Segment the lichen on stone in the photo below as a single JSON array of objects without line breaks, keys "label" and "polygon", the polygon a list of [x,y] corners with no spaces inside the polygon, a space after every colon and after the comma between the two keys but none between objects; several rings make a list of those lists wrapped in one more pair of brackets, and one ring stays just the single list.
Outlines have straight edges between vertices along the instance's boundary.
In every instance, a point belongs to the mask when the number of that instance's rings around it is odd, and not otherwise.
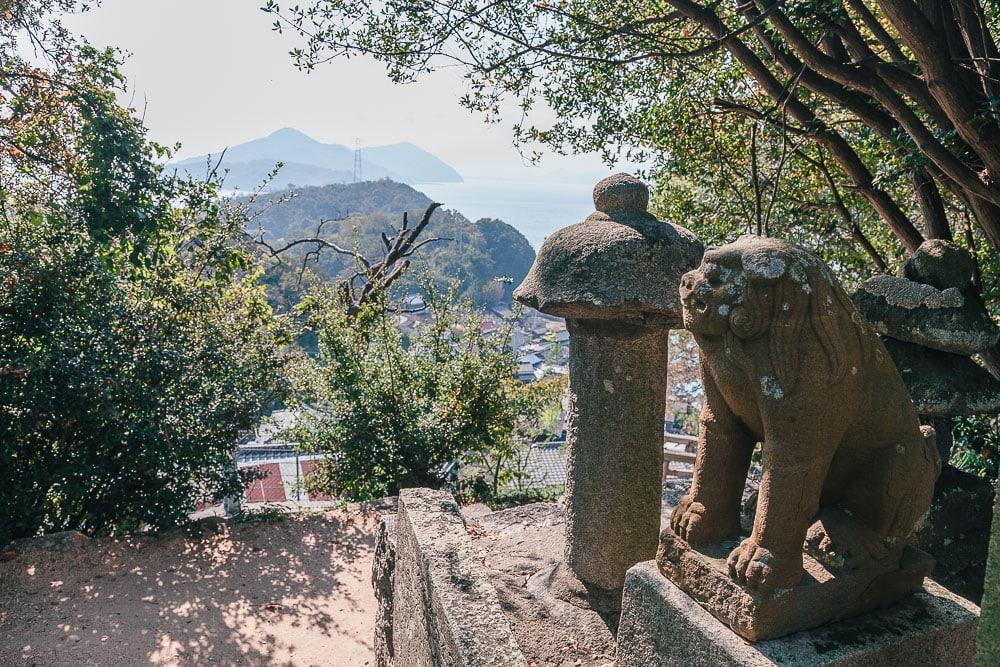
[{"label": "lichen on stone", "polygon": [[755,274],[768,279],[776,279],[784,275],[786,268],[784,260],[771,254],[764,252],[749,252],[744,254],[741,258],[742,265],[745,271]]},{"label": "lichen on stone", "polygon": [[940,308],[961,308],[964,304],[964,299],[960,290],[953,288],[939,290],[929,285],[914,282],[908,279],[885,275],[880,275],[870,279],[861,286],[862,289],[876,296],[884,298],[887,303],[891,305],[909,309],[924,307],[935,309]]},{"label": "lichen on stone", "polygon": [[762,376],[760,379],[761,390],[764,395],[776,399],[781,399],[784,395],[783,389],[778,381],[769,376]]}]

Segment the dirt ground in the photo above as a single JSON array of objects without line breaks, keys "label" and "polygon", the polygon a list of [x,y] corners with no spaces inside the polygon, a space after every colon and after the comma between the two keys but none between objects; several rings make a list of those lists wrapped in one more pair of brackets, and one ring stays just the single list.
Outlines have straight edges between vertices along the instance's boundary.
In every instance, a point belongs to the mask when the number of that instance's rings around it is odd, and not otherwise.
[{"label": "dirt ground", "polygon": [[65,551],[23,546],[12,561],[0,562],[0,665],[328,665],[359,666],[373,664],[372,641],[375,606],[370,576],[377,512],[339,510],[315,515],[287,515],[281,518],[240,524],[222,524],[196,538],[180,531],[155,537],[91,540]]}]

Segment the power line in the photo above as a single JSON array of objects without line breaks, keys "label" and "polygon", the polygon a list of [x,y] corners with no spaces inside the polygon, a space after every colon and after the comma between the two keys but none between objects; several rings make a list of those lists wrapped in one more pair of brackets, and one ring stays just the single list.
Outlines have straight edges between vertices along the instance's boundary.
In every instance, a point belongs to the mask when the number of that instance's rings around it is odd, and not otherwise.
[{"label": "power line", "polygon": [[362,179],[362,168],[361,145],[360,139],[355,138],[355,142],[353,176],[353,182],[360,182]]}]

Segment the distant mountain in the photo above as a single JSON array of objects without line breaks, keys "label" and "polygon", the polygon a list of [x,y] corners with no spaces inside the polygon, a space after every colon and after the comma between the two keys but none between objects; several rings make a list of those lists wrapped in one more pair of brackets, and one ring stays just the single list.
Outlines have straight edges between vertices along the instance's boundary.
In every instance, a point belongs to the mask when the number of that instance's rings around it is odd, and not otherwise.
[{"label": "distant mountain", "polygon": [[[414,225],[432,200],[410,186],[386,180],[293,189],[291,198],[274,206],[262,204],[256,221],[273,242],[286,241],[315,235],[319,220],[332,220],[323,225],[322,237],[346,247],[359,243],[365,254],[376,257],[381,250],[380,232],[392,233],[392,227],[399,224],[406,211]],[[447,239],[422,247],[413,258],[413,265],[400,285],[401,289],[413,290],[424,275],[442,287],[457,279],[463,293],[477,303],[509,302],[512,288],[522,281],[534,259],[534,250],[523,235],[507,223],[493,219],[483,219],[473,223],[456,210],[438,210],[424,234],[425,238],[437,237]],[[285,267],[271,271],[266,279],[271,300],[285,306],[296,300],[299,261],[291,258]],[[309,265],[319,279],[342,275],[355,269],[350,258],[325,251],[319,262]],[[500,277],[512,278],[512,284],[497,282]]]},{"label": "distant mountain", "polygon": [[[318,186],[334,183],[346,183],[352,181],[354,174],[350,171],[329,169],[313,165],[294,162],[284,162],[282,167],[270,182],[268,189],[273,191],[302,186]],[[225,160],[220,170],[220,176],[224,176],[224,184],[227,189],[248,191],[258,188],[277,163],[273,160],[259,159],[246,162],[232,162]],[[203,157],[199,165],[178,163],[178,170],[197,178],[202,178],[207,172],[208,164]],[[229,173],[222,173],[224,168]],[[215,161],[210,166],[215,167]]]},{"label": "distant mountain", "polygon": [[[213,154],[199,156],[169,164],[167,168],[175,168],[196,178],[204,178],[209,164],[214,166],[221,156],[220,174],[226,172],[225,183],[226,188],[248,190],[259,186],[279,161],[285,164],[270,185],[270,190],[283,189],[290,186],[323,185],[337,183],[347,183],[353,181],[355,156],[354,151],[342,145],[321,143],[294,129],[284,128],[264,137],[231,147]],[[362,177],[367,180],[390,179],[399,182],[461,182],[462,178],[453,168],[431,154],[410,143],[403,143],[362,149],[361,167]]]},{"label": "distant mountain", "polygon": [[[456,170],[431,154],[410,143],[399,143],[390,145],[362,148],[362,155],[368,160],[380,165],[387,166],[391,165],[393,170],[402,177],[402,182],[411,183],[452,182],[462,182],[463,178]],[[370,177],[365,173],[366,178]]]}]

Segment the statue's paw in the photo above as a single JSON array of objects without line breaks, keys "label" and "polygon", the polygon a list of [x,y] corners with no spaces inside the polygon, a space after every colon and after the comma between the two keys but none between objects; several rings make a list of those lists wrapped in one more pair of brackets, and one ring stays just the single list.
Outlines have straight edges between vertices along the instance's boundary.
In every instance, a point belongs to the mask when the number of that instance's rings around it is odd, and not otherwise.
[{"label": "statue's paw", "polygon": [[674,533],[690,544],[703,544],[717,542],[738,535],[739,529],[738,516],[723,521],[718,512],[714,513],[707,510],[703,503],[695,501],[691,495],[685,495],[671,515],[671,527]]},{"label": "statue's paw", "polygon": [[706,508],[702,503],[693,501],[690,496],[685,496],[671,516],[671,525],[675,533],[690,544],[699,544],[714,540],[717,536],[717,531],[710,520],[706,515]]},{"label": "statue's paw", "polygon": [[681,532],[682,520],[694,501],[691,495],[684,495],[680,500],[678,504],[671,513],[670,524],[671,528],[675,534],[683,537]]},{"label": "statue's paw", "polygon": [[793,556],[780,556],[767,549],[756,544],[752,537],[746,539],[730,553],[727,562],[730,574],[736,580],[747,587],[767,594],[779,588],[788,588],[794,586],[800,581],[803,574],[801,555]]}]

